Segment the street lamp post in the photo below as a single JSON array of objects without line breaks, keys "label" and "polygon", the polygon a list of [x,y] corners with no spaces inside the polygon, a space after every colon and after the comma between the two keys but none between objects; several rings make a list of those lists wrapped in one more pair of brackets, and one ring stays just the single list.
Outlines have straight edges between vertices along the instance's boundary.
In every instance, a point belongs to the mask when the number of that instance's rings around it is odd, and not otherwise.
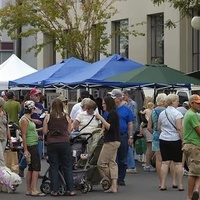
[{"label": "street lamp post", "polygon": [[200,30],[200,16],[194,16],[191,21],[191,26],[196,30]]}]

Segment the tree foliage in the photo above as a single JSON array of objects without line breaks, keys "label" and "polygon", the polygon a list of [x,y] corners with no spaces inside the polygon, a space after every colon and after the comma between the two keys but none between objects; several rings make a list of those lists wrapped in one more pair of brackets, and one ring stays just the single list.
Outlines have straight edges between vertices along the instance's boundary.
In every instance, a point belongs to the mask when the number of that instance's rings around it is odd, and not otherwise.
[{"label": "tree foliage", "polygon": [[[200,0],[150,0],[156,5],[161,5],[161,4],[166,2],[170,3],[172,7],[179,10],[181,14],[182,18],[186,16],[189,17],[193,16],[192,15],[192,10],[194,9],[199,12],[200,12]],[[165,26],[169,28],[175,28],[176,26],[176,24],[169,19],[169,20],[166,21]]]},{"label": "tree foliage", "polygon": [[180,13],[181,11],[182,16],[191,16],[191,8],[194,8],[200,11],[200,0],[152,0],[153,3],[159,5],[165,2],[167,2],[171,3],[171,6],[176,9],[179,9]]},{"label": "tree foliage", "polygon": [[[113,4],[113,1],[103,0],[84,0],[80,1],[68,0],[17,0],[17,4],[12,4],[11,0],[9,0],[6,6],[0,10],[1,21],[0,30],[8,30],[8,36],[14,39],[32,36],[41,32],[48,35],[48,40],[44,42],[35,44],[34,46],[30,47],[28,51],[35,49],[37,55],[45,45],[55,42],[55,50],[61,53],[62,57],[65,59],[67,52],[69,56],[73,56],[88,61],[93,61],[97,52],[106,54],[106,46],[110,43],[111,35],[105,34],[106,24],[107,20],[108,20],[117,13],[117,11]],[[129,32],[136,36],[142,34],[134,30]],[[16,30],[22,29],[17,35]]]}]

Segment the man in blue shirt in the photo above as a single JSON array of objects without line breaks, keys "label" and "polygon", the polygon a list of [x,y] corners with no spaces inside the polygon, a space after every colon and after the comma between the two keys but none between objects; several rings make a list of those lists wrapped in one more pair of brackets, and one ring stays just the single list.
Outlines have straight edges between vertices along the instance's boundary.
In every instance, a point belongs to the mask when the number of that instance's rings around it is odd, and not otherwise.
[{"label": "man in blue shirt", "polygon": [[[138,131],[138,116],[137,118],[138,111],[138,107],[136,102],[132,100],[129,94],[129,91],[127,90],[123,90],[123,100],[125,101],[125,105],[132,111],[134,118],[134,127],[133,136],[136,131]],[[126,172],[128,173],[132,173],[133,174],[137,173],[137,171],[135,163],[134,154],[134,147],[130,146],[129,145],[127,160],[127,166],[128,164]]]},{"label": "man in blue shirt", "polygon": [[134,118],[132,113],[130,109],[126,106],[123,103],[123,97],[122,92],[118,89],[114,89],[110,92],[109,93],[111,96],[115,101],[116,106],[116,110],[119,116],[120,120],[120,140],[121,144],[118,150],[117,156],[118,168],[118,184],[124,186],[125,184],[125,178],[127,166],[127,161],[128,147],[133,145],[133,122]]}]

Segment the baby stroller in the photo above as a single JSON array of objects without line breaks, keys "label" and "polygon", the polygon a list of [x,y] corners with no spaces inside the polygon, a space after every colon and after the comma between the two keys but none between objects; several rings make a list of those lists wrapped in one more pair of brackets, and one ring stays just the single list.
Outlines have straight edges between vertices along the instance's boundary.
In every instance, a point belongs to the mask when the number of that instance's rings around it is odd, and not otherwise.
[{"label": "baby stroller", "polygon": [[[23,152],[22,139],[21,132],[19,126],[15,123],[13,122],[9,122],[9,126],[8,124],[10,130],[11,138],[11,139],[13,146],[12,151],[17,151],[18,155],[18,157],[19,163],[20,161],[23,156]],[[10,148],[8,142],[6,148],[8,151]]]},{"label": "baby stroller", "polygon": [[86,155],[87,155],[84,160],[80,159],[76,167],[76,169],[77,169],[81,168],[86,170],[86,179],[88,186],[89,186],[88,191],[92,191],[93,187],[93,185],[98,185],[99,183],[101,184],[103,189],[106,190],[107,190],[110,188],[111,184],[109,179],[107,178],[102,178],[99,172],[99,170],[97,166],[97,162],[102,148],[104,142],[104,138],[102,134],[101,133],[101,129],[96,129],[90,136],[87,140],[88,144],[87,145],[87,154],[83,154]]},{"label": "baby stroller", "polygon": [[[76,134],[72,134],[70,141],[72,148],[72,152],[74,160],[73,169],[73,178],[75,189],[79,190],[83,193],[87,193],[89,190],[89,184],[87,183],[85,173],[86,175],[87,170],[82,167],[79,166],[81,166],[79,161],[81,153],[84,153],[87,144],[87,140],[91,137],[91,134],[89,133],[85,133],[77,135],[77,132]],[[49,168],[48,168],[42,180],[42,182],[40,188],[41,191],[46,194],[50,194],[51,191],[50,184]],[[62,169],[61,167],[59,171],[60,183],[58,192],[60,196],[61,196],[65,195],[67,191],[66,187],[66,183],[63,174]],[[77,166],[81,167],[79,168],[79,170]]]}]

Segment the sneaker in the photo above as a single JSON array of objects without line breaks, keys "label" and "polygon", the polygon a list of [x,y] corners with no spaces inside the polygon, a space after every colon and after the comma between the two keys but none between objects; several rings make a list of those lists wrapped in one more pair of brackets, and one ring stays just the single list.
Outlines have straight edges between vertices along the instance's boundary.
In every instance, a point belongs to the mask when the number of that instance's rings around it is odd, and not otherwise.
[{"label": "sneaker", "polygon": [[142,167],[145,167],[146,165],[146,163],[142,163]]},{"label": "sneaker", "polygon": [[192,200],[198,200],[199,198],[199,194],[196,190],[194,193],[193,191],[193,195],[191,199]]},{"label": "sneaker", "polygon": [[188,176],[188,171],[185,169],[183,169],[183,174],[184,176]]},{"label": "sneaker", "polygon": [[156,172],[156,169],[154,167],[150,166],[147,166],[143,167],[143,170],[146,172]]},{"label": "sneaker", "polygon": [[126,172],[132,174],[137,174],[137,169],[135,168],[129,168],[131,169],[127,169]]}]

